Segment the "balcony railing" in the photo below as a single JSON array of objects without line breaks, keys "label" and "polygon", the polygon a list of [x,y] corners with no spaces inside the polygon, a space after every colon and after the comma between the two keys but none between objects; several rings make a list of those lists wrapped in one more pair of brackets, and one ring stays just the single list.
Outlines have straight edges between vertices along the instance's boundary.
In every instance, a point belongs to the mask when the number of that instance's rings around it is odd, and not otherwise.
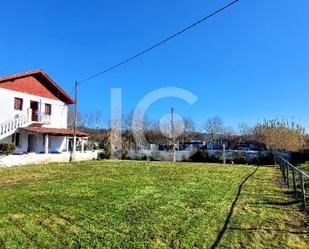
[{"label": "balcony railing", "polygon": [[41,116],[40,114],[38,122],[42,123],[43,124],[47,124],[45,125],[51,124],[51,115],[43,113],[41,113]]}]

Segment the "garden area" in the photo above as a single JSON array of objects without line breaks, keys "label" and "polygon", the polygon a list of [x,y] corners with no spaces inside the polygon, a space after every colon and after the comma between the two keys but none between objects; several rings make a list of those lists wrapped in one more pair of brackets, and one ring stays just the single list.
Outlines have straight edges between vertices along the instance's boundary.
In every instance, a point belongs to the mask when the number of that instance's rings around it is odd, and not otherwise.
[{"label": "garden area", "polygon": [[104,160],[75,163],[57,163],[42,165],[33,165],[0,169],[0,248],[160,248],[308,248],[308,218],[305,213],[300,211],[299,204],[284,186],[280,171],[273,166],[227,165],[211,163],[185,163]]}]

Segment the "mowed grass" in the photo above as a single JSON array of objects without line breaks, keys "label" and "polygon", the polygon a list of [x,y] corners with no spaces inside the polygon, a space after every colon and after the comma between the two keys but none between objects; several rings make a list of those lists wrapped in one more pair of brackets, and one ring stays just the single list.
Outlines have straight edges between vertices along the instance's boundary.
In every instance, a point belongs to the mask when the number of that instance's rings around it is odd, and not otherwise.
[{"label": "mowed grass", "polygon": [[297,166],[297,167],[308,175],[309,175],[309,161],[308,161],[304,163]]},{"label": "mowed grass", "polygon": [[298,211],[298,205],[281,185],[279,169],[272,167],[240,166],[233,165],[227,166],[216,164],[171,163],[136,161],[90,161],[81,163],[36,165],[0,169],[0,248],[217,248],[306,248],[308,232],[305,227],[306,218],[304,214]]}]

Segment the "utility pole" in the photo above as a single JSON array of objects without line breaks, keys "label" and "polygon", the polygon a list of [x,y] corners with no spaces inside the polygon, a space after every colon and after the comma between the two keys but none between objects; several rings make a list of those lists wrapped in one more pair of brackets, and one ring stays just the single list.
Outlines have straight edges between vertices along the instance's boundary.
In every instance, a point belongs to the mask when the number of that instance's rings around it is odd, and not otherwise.
[{"label": "utility pole", "polygon": [[79,82],[75,81],[75,97],[74,114],[74,123],[73,130],[74,128],[73,139],[73,161],[75,161],[76,155],[76,144],[77,140],[76,135],[77,119],[77,103],[78,87],[78,83]]},{"label": "utility pole", "polygon": [[173,153],[173,162],[177,161],[176,160],[176,155],[175,144],[174,127],[174,108],[171,108],[171,135],[172,139]]},{"label": "utility pole", "polygon": [[223,155],[222,153],[223,159],[223,164],[226,164],[226,146],[223,142]]}]

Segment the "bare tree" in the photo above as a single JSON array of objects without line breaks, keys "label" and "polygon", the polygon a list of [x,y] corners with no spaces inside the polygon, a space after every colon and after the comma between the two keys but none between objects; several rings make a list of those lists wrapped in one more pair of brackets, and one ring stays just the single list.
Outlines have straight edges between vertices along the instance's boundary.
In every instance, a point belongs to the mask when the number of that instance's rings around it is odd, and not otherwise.
[{"label": "bare tree", "polygon": [[160,122],[157,120],[149,120],[149,130],[153,131],[157,131],[160,132]]},{"label": "bare tree", "polygon": [[229,126],[225,126],[227,127],[223,127],[222,138],[227,139],[231,139],[236,133],[233,127]]},{"label": "bare tree", "polygon": [[136,148],[136,141],[135,141],[132,129],[133,129],[132,125],[133,115],[133,109],[132,111],[128,113],[122,114],[122,120],[121,124],[123,143],[123,148],[128,149],[132,149]]},{"label": "bare tree", "polygon": [[221,136],[224,132],[224,126],[222,118],[218,116],[214,116],[214,117],[207,119],[207,121],[203,124],[203,128],[210,137],[211,142],[212,141],[217,139],[221,137]]},{"label": "bare tree", "polygon": [[95,114],[95,128],[98,129],[101,125],[102,112],[101,111],[97,111]]},{"label": "bare tree", "polygon": [[[166,137],[171,138],[177,138],[184,133],[185,127],[184,121],[183,120],[180,116],[176,114],[169,113],[163,117],[160,122],[160,130]],[[173,114],[173,118],[172,116]]]},{"label": "bare tree", "polygon": [[82,116],[82,117],[84,121],[84,127],[92,128],[95,127],[95,114],[91,113],[84,113]]},{"label": "bare tree", "polygon": [[162,133],[160,129],[160,122],[157,120],[149,120],[148,129],[148,130],[146,133],[146,138],[149,143],[154,144],[161,144],[165,143],[169,141]]},{"label": "bare tree", "polygon": [[135,139],[136,145],[140,148],[146,147],[146,146],[148,143],[145,136],[145,131],[148,130],[149,122],[148,118],[144,115],[144,113],[139,110],[136,110],[136,109],[132,112],[131,121],[131,125],[133,134]]},{"label": "bare tree", "polygon": [[111,150],[117,149],[121,149],[122,145],[121,132],[121,115],[119,111],[118,110],[114,110],[112,114],[112,116],[108,123],[110,131],[110,142]]},{"label": "bare tree", "polygon": [[238,134],[242,136],[247,136],[251,134],[252,134],[253,129],[247,124],[247,123],[243,122],[239,124],[238,127]]},{"label": "bare tree", "polygon": [[189,134],[195,131],[196,127],[195,128],[195,124],[192,118],[193,117],[185,117],[183,118],[184,128],[184,133]]},{"label": "bare tree", "polygon": [[132,125],[133,115],[133,111],[130,111],[132,112],[122,114],[122,118],[121,127],[122,131],[132,131]]},{"label": "bare tree", "polygon": [[[75,118],[75,112],[73,110],[69,109],[68,110],[68,117],[67,115],[68,120],[67,121],[68,127],[72,127],[71,128],[74,126]],[[77,112],[76,115],[76,126],[79,127],[85,127],[85,121],[87,121],[83,118],[83,114],[82,114],[79,112]]]},{"label": "bare tree", "polygon": [[193,135],[195,131],[195,125],[193,119],[190,117],[185,117],[181,120],[183,120],[184,128],[183,133],[179,136],[179,140],[183,143],[184,142],[189,141],[193,139]]}]

